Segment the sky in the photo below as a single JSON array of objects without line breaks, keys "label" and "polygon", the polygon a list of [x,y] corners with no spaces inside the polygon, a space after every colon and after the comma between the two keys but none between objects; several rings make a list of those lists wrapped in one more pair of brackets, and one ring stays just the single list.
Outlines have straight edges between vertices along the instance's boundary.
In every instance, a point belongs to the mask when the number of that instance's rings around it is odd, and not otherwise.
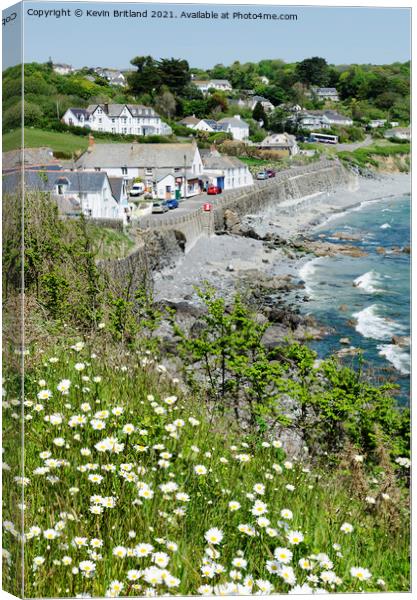
[{"label": "sky", "polygon": [[[217,63],[230,64],[236,60],[243,62],[272,58],[292,62],[313,56],[322,56],[331,64],[368,63],[381,64],[410,60],[410,9],[404,8],[304,7],[300,6],[222,5],[141,4],[120,2],[116,4],[73,2],[23,2],[24,33],[24,62],[46,62],[50,56],[54,62],[68,63],[75,67],[94,66],[128,68],[133,56],[150,55],[156,58],[167,57],[184,58],[194,67],[209,68]],[[231,18],[234,12],[255,13],[297,14],[297,20],[244,20]],[[206,11],[229,12],[229,19],[200,19],[180,18],[182,12]],[[113,17],[113,10],[147,10],[148,17]],[[152,10],[173,11],[175,18],[150,18]],[[3,59],[3,68],[17,62],[16,54],[6,49],[6,55]],[[87,16],[86,10],[110,10],[110,17]],[[71,15],[43,14],[38,11],[63,10],[69,10]],[[82,17],[74,16],[75,9],[83,11]]]}]

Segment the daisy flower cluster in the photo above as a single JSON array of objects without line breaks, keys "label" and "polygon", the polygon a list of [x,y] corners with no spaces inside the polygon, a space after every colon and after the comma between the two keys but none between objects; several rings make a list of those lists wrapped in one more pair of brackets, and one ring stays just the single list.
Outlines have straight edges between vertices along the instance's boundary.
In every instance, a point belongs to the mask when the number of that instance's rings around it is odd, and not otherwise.
[{"label": "daisy flower cluster", "polygon": [[[14,500],[3,523],[5,546],[3,559],[7,577],[12,579],[21,541],[25,544],[26,594],[32,597],[152,596],[185,594],[214,595],[255,595],[387,590],[387,584],[358,550],[357,537],[370,533],[366,520],[373,515],[355,507],[327,489],[329,500],[324,503],[322,478],[299,458],[286,456],[278,436],[255,444],[243,436],[219,432],[208,420],[199,399],[188,399],[179,392],[178,381],[150,352],[124,354],[110,367],[81,341],[55,356],[43,356],[26,387],[24,403],[4,392],[3,403],[7,431],[14,432],[23,421],[25,432],[25,468],[22,472],[16,447],[6,441],[3,457],[4,480]],[[24,531],[19,530],[23,513]],[[404,458],[397,464],[407,468]]]}]

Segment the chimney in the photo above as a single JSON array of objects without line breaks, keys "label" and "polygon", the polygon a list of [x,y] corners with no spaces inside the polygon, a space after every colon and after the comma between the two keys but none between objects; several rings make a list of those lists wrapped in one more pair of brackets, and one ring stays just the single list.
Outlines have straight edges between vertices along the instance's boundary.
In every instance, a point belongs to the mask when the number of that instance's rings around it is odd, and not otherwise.
[{"label": "chimney", "polygon": [[108,103],[104,103],[104,110],[107,115],[109,111],[109,105]]}]

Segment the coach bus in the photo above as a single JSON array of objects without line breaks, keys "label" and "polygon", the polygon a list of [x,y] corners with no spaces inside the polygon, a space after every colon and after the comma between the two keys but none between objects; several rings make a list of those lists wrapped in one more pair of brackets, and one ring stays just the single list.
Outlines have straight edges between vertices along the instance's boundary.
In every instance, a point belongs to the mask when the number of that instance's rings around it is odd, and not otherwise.
[{"label": "coach bus", "polygon": [[326,134],[311,132],[309,137],[308,140],[310,142],[316,142],[332,144],[337,144],[338,142],[338,136],[327,134]]}]

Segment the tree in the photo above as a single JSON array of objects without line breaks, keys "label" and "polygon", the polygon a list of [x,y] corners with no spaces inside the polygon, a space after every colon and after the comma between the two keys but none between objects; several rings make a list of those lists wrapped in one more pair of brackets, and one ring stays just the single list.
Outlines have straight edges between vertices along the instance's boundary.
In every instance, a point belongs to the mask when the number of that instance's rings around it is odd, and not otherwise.
[{"label": "tree", "polygon": [[268,118],[261,102],[257,102],[253,110],[252,116],[255,121],[256,121],[262,126],[266,128],[268,127]]},{"label": "tree", "polygon": [[174,96],[169,90],[166,86],[162,86],[160,93],[155,100],[155,108],[157,112],[171,119],[175,114],[176,108],[176,101]]},{"label": "tree", "polygon": [[296,65],[296,75],[299,81],[307,85],[325,86],[328,82],[329,76],[329,68],[325,59],[318,57],[311,57],[313,58],[306,59]]},{"label": "tree", "polygon": [[142,56],[134,58],[130,61],[132,65],[136,67],[137,71],[128,75],[128,84],[131,92],[137,95],[157,89],[161,86],[161,80],[156,61],[150,56]]},{"label": "tree", "polygon": [[191,76],[188,62],[185,60],[172,58],[168,59],[162,59],[157,63],[157,67],[161,85],[167,86],[172,92],[180,94],[191,80]]},{"label": "tree", "polygon": [[285,131],[285,127],[288,115],[282,108],[277,108],[269,114],[269,129],[276,133],[282,133]]}]

